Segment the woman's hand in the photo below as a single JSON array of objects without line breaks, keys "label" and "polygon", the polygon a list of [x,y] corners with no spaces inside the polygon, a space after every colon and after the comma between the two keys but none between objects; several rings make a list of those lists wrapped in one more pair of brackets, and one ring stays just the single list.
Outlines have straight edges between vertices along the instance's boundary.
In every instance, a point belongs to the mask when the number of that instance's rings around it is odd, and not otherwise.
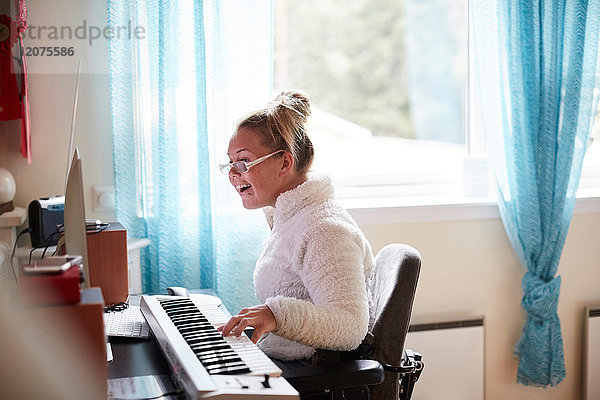
[{"label": "woman's hand", "polygon": [[229,336],[230,334],[234,336],[240,336],[247,327],[254,327],[254,332],[252,336],[252,340],[255,344],[262,335],[275,330],[277,325],[275,317],[267,305],[259,305],[242,309],[238,314],[230,318],[230,320],[224,325],[216,328],[221,331],[223,336]]}]

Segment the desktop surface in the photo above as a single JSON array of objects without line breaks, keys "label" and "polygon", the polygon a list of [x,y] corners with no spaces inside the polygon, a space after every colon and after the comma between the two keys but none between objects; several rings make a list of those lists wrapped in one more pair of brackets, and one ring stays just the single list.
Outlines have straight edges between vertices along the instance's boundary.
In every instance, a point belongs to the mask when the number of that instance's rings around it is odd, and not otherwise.
[{"label": "desktop surface", "polygon": [[131,377],[149,375],[171,375],[171,371],[167,361],[162,354],[152,334],[149,340],[134,340],[127,338],[113,337],[109,338],[113,355],[113,360],[108,363],[108,379]]},{"label": "desktop surface", "polygon": [[[148,396],[143,398],[158,398],[181,399],[206,395],[221,397],[231,399],[249,395],[254,398],[298,399],[298,394],[284,378],[278,375],[282,372],[267,357],[254,346],[248,348],[245,341],[243,345],[235,340],[230,344],[236,353],[236,358],[243,362],[247,372],[253,371],[253,374],[235,374],[235,380],[229,376],[231,371],[240,369],[239,363],[234,360],[230,362],[231,355],[226,357],[221,363],[223,367],[217,365],[217,372],[212,359],[207,370],[191,361],[181,344],[184,339],[172,342],[169,336],[165,337],[164,328],[172,325],[171,318],[162,325],[157,322],[162,316],[156,309],[157,297],[149,296],[143,299],[142,306],[148,313],[151,330],[150,338],[143,340],[126,337],[108,337],[113,358],[108,364],[108,386],[110,393],[119,398],[127,398],[130,393],[141,393],[143,389],[154,387],[152,397]],[[206,290],[196,294],[192,289],[189,301],[193,298],[201,303],[196,303],[211,324],[218,323],[223,317],[227,318],[230,314],[218,298],[192,295],[207,295]],[[187,315],[189,306],[179,304],[187,299],[179,296],[167,296],[161,295],[162,302],[175,303],[174,308],[178,307]],[[175,353],[178,379],[174,380],[171,364],[162,353],[166,346],[170,358]],[[137,296],[130,296],[129,303],[136,306],[141,298]],[[211,349],[198,349],[201,353],[205,351],[212,352]],[[277,372],[261,372],[270,368]],[[194,379],[190,378],[189,372],[193,372]],[[209,375],[211,369],[216,373]],[[176,314],[182,316],[178,309]],[[267,364],[264,359],[269,360]]]},{"label": "desktop surface", "polygon": [[[113,355],[113,360],[108,363],[108,379],[131,377],[149,375],[171,375],[172,372],[167,361],[164,357],[152,333],[150,333],[150,339],[125,338],[121,337],[109,337],[109,342],[111,346]],[[130,295],[128,301],[131,305],[140,306],[141,295]],[[190,292],[195,294],[197,293],[214,295],[214,290],[204,289],[202,290],[191,290]]]}]

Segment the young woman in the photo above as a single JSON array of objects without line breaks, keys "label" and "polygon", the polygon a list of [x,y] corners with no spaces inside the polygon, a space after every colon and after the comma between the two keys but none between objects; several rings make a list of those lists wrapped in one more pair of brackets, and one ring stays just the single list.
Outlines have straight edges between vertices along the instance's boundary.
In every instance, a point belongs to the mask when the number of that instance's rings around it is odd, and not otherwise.
[{"label": "young woman", "polygon": [[252,339],[270,357],[281,360],[293,360],[310,358],[316,349],[354,350],[364,339],[371,321],[370,312],[371,297],[367,290],[367,283],[373,263],[372,250],[364,235],[348,213],[335,201],[333,186],[328,178],[308,172],[314,157],[314,150],[306,130],[306,121],[311,112],[309,99],[303,92],[291,91],[282,93],[264,109],[252,114],[241,121],[230,141],[228,151],[230,162],[220,166],[240,196],[244,207],[250,209],[263,208],[272,231],[255,266],[254,281],[256,296],[263,304],[243,309],[220,328],[223,335],[240,335],[245,328],[254,327]]}]

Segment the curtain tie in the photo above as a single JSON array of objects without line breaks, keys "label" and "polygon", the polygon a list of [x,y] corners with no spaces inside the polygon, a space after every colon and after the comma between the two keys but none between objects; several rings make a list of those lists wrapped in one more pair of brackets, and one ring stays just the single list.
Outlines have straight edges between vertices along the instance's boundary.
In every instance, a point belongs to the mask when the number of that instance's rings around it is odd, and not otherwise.
[{"label": "curtain tie", "polygon": [[560,290],[561,280],[560,276],[555,277],[547,281],[527,271],[522,280],[522,286],[524,294],[522,301],[522,306],[527,312],[530,318],[534,321],[538,323],[552,319],[556,314],[558,303]]}]

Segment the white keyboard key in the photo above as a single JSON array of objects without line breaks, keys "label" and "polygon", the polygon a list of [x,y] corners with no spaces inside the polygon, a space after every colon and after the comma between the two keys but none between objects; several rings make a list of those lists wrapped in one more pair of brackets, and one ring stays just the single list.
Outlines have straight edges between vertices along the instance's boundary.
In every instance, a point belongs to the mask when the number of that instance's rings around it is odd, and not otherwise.
[{"label": "white keyboard key", "polygon": [[105,332],[107,336],[118,337],[124,337],[145,339],[149,338],[150,332],[149,326],[144,317],[139,306],[131,305],[123,311],[112,311],[104,314]]}]

